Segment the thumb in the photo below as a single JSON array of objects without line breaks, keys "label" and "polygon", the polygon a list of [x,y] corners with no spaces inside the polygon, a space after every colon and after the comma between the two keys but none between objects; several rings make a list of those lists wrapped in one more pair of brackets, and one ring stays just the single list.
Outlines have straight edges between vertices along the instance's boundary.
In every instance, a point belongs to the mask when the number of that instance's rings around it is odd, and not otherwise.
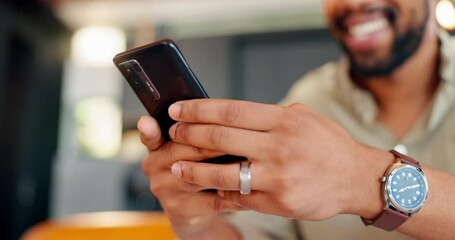
[{"label": "thumb", "polygon": [[142,116],[139,120],[137,124],[137,127],[140,132],[140,137],[143,144],[147,147],[149,151],[154,151],[160,147],[163,143],[164,142],[158,122],[152,117],[148,116]]}]

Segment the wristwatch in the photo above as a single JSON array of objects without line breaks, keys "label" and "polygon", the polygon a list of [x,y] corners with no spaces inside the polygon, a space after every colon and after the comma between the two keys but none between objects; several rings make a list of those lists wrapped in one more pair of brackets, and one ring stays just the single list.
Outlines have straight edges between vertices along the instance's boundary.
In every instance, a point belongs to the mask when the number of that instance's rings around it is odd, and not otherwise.
[{"label": "wristwatch", "polygon": [[396,162],[389,167],[382,179],[383,186],[382,189],[385,203],[384,210],[379,215],[372,219],[361,218],[365,225],[372,225],[383,229],[389,231],[395,230],[397,228],[409,218],[423,207],[427,198],[428,192],[428,185],[427,180],[418,162],[413,159],[394,150],[389,151],[395,156]]}]

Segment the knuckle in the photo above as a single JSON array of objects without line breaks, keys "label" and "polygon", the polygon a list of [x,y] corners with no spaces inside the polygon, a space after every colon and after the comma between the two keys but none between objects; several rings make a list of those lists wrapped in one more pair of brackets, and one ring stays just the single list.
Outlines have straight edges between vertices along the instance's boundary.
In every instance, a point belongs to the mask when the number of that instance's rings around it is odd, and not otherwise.
[{"label": "knuckle", "polygon": [[222,113],[222,118],[224,122],[229,123],[235,122],[239,117],[240,115],[240,106],[234,103],[229,103]]},{"label": "knuckle", "polygon": [[196,192],[202,191],[204,188],[198,185],[192,183],[184,182],[183,184],[183,188],[185,191]]},{"label": "knuckle", "polygon": [[205,156],[207,155],[209,151],[198,147],[192,146],[191,145],[191,150],[195,155],[200,156]]},{"label": "knuckle", "polygon": [[250,203],[246,198],[241,196],[237,194],[235,198],[238,205],[248,208],[251,204]]},{"label": "knuckle", "polygon": [[225,199],[243,208],[248,209],[250,208],[251,204],[248,200],[248,197],[245,197],[237,192],[231,191],[226,191],[224,192],[225,196],[224,199]]},{"label": "knuckle", "polygon": [[172,163],[176,161],[177,160],[175,154],[176,156],[174,149],[173,149],[171,144],[165,146],[167,147],[163,149],[164,152],[164,156],[167,158],[162,160],[165,160],[162,162],[171,163]]},{"label": "knuckle", "polygon": [[186,111],[181,111],[187,114],[187,116],[195,122],[199,122],[200,120],[199,113],[200,115],[200,108],[199,104],[193,102],[193,103],[189,105],[186,109]]},{"label": "knuckle", "polygon": [[193,166],[186,164],[184,165],[182,165],[182,178],[186,181],[192,183],[193,183],[195,179],[194,170]]},{"label": "knuckle", "polygon": [[212,146],[219,147],[217,146],[222,146],[225,141],[226,143],[226,139],[228,138],[228,133],[226,129],[222,127],[213,127],[210,134],[209,140]]},{"label": "knuckle", "polygon": [[298,108],[298,106],[299,108],[301,104],[297,103],[293,103],[289,105],[289,108],[294,109]]},{"label": "knuckle", "polygon": [[214,197],[213,200],[212,206],[214,211],[217,212],[219,212],[221,209],[221,199],[218,197]]},{"label": "knuckle", "polygon": [[173,140],[188,141],[189,135],[189,133],[188,126],[182,123],[178,123],[176,126],[175,133],[175,139]]},{"label": "knuckle", "polygon": [[287,145],[280,145],[275,148],[275,153],[274,155],[276,160],[281,161],[287,162],[291,159],[295,159],[295,155],[292,149]]},{"label": "knuckle", "polygon": [[228,182],[227,178],[223,172],[219,170],[217,170],[214,175],[215,177],[214,181],[216,185],[217,186],[221,188],[229,187],[228,186]]},{"label": "knuckle", "polygon": [[197,147],[193,147],[195,146],[191,147],[191,150],[195,156],[206,158],[210,158],[216,156],[218,156],[218,153],[210,150]]},{"label": "knuckle", "polygon": [[307,108],[307,107],[300,103],[292,103],[294,104],[290,104],[289,107],[290,108],[294,110],[306,110]]},{"label": "knuckle", "polygon": [[290,112],[288,112],[283,115],[286,115],[282,117],[281,126],[286,130],[291,132],[295,132],[299,127],[300,124],[297,117],[294,113]]}]

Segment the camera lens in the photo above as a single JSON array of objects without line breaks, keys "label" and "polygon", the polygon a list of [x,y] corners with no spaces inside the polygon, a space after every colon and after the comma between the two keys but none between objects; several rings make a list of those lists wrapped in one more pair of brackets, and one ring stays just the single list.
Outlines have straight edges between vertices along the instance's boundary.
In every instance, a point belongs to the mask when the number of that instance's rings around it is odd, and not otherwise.
[{"label": "camera lens", "polygon": [[131,69],[130,68],[126,68],[126,73],[129,74],[131,73]]}]

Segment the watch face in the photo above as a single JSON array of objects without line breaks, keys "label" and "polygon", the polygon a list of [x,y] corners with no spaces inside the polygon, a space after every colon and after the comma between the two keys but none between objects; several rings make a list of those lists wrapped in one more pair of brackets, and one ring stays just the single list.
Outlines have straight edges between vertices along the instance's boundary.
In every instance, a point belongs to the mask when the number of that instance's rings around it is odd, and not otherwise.
[{"label": "watch face", "polygon": [[412,213],[419,210],[423,205],[426,199],[428,189],[426,177],[423,174],[419,169],[413,166],[409,165],[404,165],[393,170],[390,174],[386,184],[386,190],[392,204],[396,208],[401,211],[405,212]]}]

